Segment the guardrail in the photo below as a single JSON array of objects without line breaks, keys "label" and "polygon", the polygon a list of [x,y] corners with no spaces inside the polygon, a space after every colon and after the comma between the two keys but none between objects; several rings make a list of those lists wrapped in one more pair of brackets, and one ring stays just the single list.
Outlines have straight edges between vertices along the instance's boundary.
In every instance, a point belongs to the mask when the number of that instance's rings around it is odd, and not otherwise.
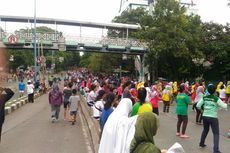
[{"label": "guardrail", "polygon": [[[27,103],[28,103],[28,101],[27,96],[25,96],[12,100],[8,101],[5,106],[5,115],[12,113],[14,111]],[[35,99],[44,94],[40,93],[35,93],[34,98]]]}]

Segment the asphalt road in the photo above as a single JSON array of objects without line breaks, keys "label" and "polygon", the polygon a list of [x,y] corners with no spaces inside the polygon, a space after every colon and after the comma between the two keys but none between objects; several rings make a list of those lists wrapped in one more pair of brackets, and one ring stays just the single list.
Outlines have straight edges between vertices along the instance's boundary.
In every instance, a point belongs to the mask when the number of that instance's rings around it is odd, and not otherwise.
[{"label": "asphalt road", "polygon": [[50,114],[50,107],[48,103],[48,99],[47,95],[44,95],[35,100],[35,103],[29,103],[12,113],[6,116],[6,120],[3,129],[2,141],[0,145],[0,153],[91,153],[90,147],[85,128],[86,128],[84,124],[82,124],[82,116],[78,114],[77,122],[75,125],[71,125],[71,123],[63,120],[63,113],[61,110],[60,116],[60,120],[55,123],[51,123]]},{"label": "asphalt road", "polygon": [[[190,105],[189,110],[189,122],[187,127],[186,134],[190,136],[191,137],[187,139],[183,139],[177,136],[176,135],[176,131],[177,117],[175,113],[175,106],[171,106],[170,111],[170,113],[166,114],[162,112],[162,103],[160,103],[160,110],[159,108],[160,116],[160,126],[156,136],[154,137],[155,143],[158,147],[162,149],[167,149],[171,147],[175,142],[179,142],[183,147],[186,153],[211,153],[213,152],[212,147],[213,149],[213,136],[211,128],[210,127],[209,133],[206,139],[206,143],[207,147],[202,149],[199,149],[199,143],[201,134],[203,129],[203,125],[197,125],[195,122],[195,116],[196,114],[192,109]],[[230,116],[229,111],[221,110],[219,110],[219,116],[220,138],[220,145],[219,145],[221,153],[230,153],[230,139],[226,134],[227,132],[230,127]]]}]

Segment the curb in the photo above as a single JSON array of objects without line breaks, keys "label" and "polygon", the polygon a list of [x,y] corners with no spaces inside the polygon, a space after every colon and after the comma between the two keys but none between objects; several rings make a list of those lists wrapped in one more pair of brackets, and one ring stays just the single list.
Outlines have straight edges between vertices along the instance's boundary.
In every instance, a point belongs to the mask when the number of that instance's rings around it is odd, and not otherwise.
[{"label": "curb", "polygon": [[81,100],[80,105],[82,112],[82,114],[85,119],[88,129],[88,130],[90,137],[92,145],[93,152],[96,153],[98,152],[99,146],[100,130],[100,126],[98,121],[93,118],[91,114],[92,114],[91,111],[92,111],[90,107],[87,104],[85,98],[81,96]]},{"label": "curb", "polygon": [[[7,115],[18,109],[27,103],[28,103],[28,101],[27,96],[23,96],[23,97],[18,98],[12,101],[7,102],[6,104],[5,111],[5,115]],[[41,96],[42,95],[44,94],[41,93],[35,93],[34,98],[35,99]]]}]

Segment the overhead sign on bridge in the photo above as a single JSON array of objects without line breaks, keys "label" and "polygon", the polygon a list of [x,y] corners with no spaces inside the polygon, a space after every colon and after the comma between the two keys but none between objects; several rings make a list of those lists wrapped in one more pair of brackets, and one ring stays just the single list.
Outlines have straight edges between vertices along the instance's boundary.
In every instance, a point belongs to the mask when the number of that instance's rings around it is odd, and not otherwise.
[{"label": "overhead sign on bridge", "polygon": [[11,34],[8,38],[8,42],[11,44],[16,44],[18,41],[18,37],[17,36],[12,34],[12,36]]},{"label": "overhead sign on bridge", "polygon": [[[19,41],[17,40],[23,40],[32,41],[34,38],[34,33],[22,32],[16,32],[13,34],[11,34],[3,32],[1,34],[2,38],[6,37],[8,38],[8,42],[11,44],[15,44]],[[64,37],[59,33],[36,33],[36,36],[37,40],[42,41],[58,41],[60,39]]]}]

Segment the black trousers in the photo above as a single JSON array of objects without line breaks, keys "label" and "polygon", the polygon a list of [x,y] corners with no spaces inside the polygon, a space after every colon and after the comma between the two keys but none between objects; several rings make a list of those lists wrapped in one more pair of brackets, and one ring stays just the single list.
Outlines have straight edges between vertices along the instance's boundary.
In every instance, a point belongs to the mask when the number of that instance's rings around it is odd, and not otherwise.
[{"label": "black trousers", "polygon": [[157,114],[158,115],[159,115],[159,111],[158,108],[154,108],[153,106],[153,113]]},{"label": "black trousers", "polygon": [[210,126],[211,126],[212,131],[214,139],[213,140],[214,145],[213,148],[213,153],[219,153],[219,123],[217,118],[215,118],[203,116],[203,131],[201,136],[200,145],[204,145],[205,144],[205,140],[208,134]]},{"label": "black trousers", "polygon": [[196,103],[192,106],[195,108],[196,112],[196,123],[201,123],[202,121],[202,114],[203,114],[201,110],[200,110],[196,107],[197,103]]},{"label": "black trousers", "polygon": [[34,101],[34,93],[30,94],[28,94],[28,102],[29,102],[33,103]]},{"label": "black trousers", "polygon": [[169,112],[170,102],[171,101],[163,101],[164,106],[163,107],[163,112],[167,112],[168,113]]},{"label": "black trousers", "polygon": [[1,142],[2,129],[3,123],[0,123],[0,144]]}]

